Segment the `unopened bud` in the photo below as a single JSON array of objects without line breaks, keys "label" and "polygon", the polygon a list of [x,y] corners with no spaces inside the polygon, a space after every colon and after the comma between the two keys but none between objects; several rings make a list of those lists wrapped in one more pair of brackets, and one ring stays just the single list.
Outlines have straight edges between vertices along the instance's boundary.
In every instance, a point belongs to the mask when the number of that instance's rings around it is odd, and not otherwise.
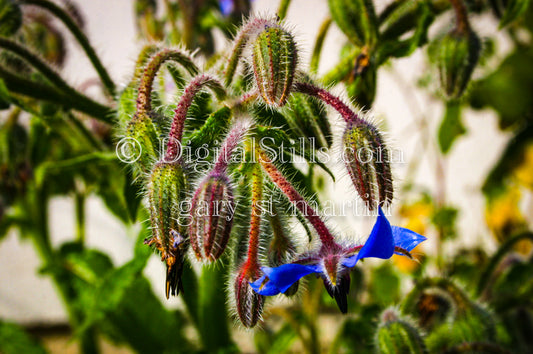
[{"label": "unopened bud", "polygon": [[344,155],[344,161],[353,183],[358,193],[370,210],[374,210],[378,205],[382,206],[391,202],[393,197],[393,188],[392,177],[389,159],[387,155],[388,151],[383,141],[381,134],[375,126],[361,119],[356,119],[347,123],[346,129],[343,135]]},{"label": "unopened bud", "polygon": [[405,320],[400,317],[396,310],[388,308],[381,314],[381,319],[376,337],[376,346],[379,353],[387,354],[390,353],[427,353],[427,350],[418,329]]},{"label": "unopened bud", "polygon": [[12,35],[21,27],[22,23],[22,13],[20,8],[18,4],[13,0],[0,0],[0,35],[8,37]]},{"label": "unopened bud", "polygon": [[189,229],[190,239],[191,245],[198,259],[206,259],[210,261],[217,260],[223,253],[227,245],[231,232],[235,207],[234,203],[233,192],[228,179],[224,174],[210,174],[201,182],[192,199],[191,214],[191,223]]},{"label": "unopened bud", "polygon": [[127,138],[128,147],[133,150],[128,152],[128,156],[132,156],[138,159],[133,163],[134,171],[139,174],[149,172],[152,165],[158,160],[159,146],[158,134],[151,117],[145,113],[137,113],[127,125],[125,133],[125,138]]},{"label": "unopened bud", "polygon": [[148,196],[152,236],[146,243],[150,245],[154,245],[161,254],[161,258],[167,264],[166,295],[168,299],[170,293],[175,296],[179,293],[181,285],[181,275],[183,264],[188,242],[179,231],[182,219],[178,206],[185,196],[187,180],[181,165],[172,163],[157,163],[152,170],[148,187]]},{"label": "unopened bud", "polygon": [[264,30],[258,34],[253,44],[253,65],[255,78],[258,89],[265,102],[270,105],[277,106],[284,106],[292,89],[292,85],[296,71],[296,66],[298,58],[296,45],[292,36],[289,32],[278,26],[265,26]]},{"label": "unopened bud", "polygon": [[359,47],[366,45],[372,46],[375,42],[377,37],[377,23],[378,23],[372,0],[328,0],[329,7],[332,18],[338,26],[346,35],[349,40]]},{"label": "unopened bud", "polygon": [[255,278],[249,275],[248,269],[245,265],[236,277],[234,285],[234,290],[236,303],[237,313],[241,322],[245,327],[250,328],[254,327],[260,319],[262,314],[265,297],[255,292],[249,284],[259,278],[259,274],[257,274]]},{"label": "unopened bud", "polygon": [[448,97],[453,98],[458,98],[462,95],[470,80],[472,72],[477,64],[480,55],[481,45],[479,37],[470,29],[463,31],[454,30],[444,36],[438,43],[437,62],[440,76],[441,86]]}]

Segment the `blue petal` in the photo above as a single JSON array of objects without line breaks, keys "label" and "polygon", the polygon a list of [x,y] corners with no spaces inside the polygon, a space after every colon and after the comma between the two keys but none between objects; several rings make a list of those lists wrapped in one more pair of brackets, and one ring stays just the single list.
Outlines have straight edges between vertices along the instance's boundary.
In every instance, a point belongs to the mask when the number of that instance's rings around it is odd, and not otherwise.
[{"label": "blue petal", "polygon": [[221,11],[224,16],[228,16],[229,15],[233,12],[234,6],[234,1],[232,0],[219,0],[220,11]]},{"label": "blue petal", "polygon": [[357,254],[344,259],[342,262],[342,265],[345,267],[349,268],[353,268],[357,262],[358,260],[357,255]]},{"label": "blue petal", "polygon": [[[395,246],[410,251],[416,247],[419,244],[427,239],[427,238],[411,230],[404,228],[396,226],[392,226],[392,232]],[[400,252],[396,254],[401,254]]]},{"label": "blue petal", "polygon": [[391,226],[389,222],[386,218],[381,208],[379,208],[379,215],[368,239],[357,255],[355,262],[356,262],[360,259],[370,257],[385,259],[389,258],[393,255],[395,246]]},{"label": "blue petal", "polygon": [[[291,285],[304,276],[313,273],[321,273],[321,268],[317,265],[286,264],[281,266],[273,268],[267,267],[263,267],[261,268],[264,273],[264,275],[254,282],[250,283],[251,286],[258,294],[268,296],[276,295],[280,293],[283,293],[289,289]],[[264,284],[263,284],[267,276],[269,280]]]}]

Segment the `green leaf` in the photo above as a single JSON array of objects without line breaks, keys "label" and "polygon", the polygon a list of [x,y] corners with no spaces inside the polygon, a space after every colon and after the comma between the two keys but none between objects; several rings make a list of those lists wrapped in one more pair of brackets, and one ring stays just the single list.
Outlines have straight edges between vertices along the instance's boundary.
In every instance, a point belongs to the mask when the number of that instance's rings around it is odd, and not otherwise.
[{"label": "green leaf", "polygon": [[529,64],[533,61],[533,49],[530,45],[529,47],[517,47],[501,64],[496,70],[486,77],[472,85],[470,95],[470,102],[473,108],[480,109],[489,107],[495,110],[499,116],[499,124],[501,129],[514,129],[522,127],[533,120],[533,102],[528,93],[533,91],[533,66]]},{"label": "green leaf", "polygon": [[445,154],[448,153],[455,140],[466,132],[461,120],[461,106],[458,100],[451,100],[446,103],[445,115],[441,124],[439,128],[438,135],[439,146],[441,151]]},{"label": "green leaf", "polygon": [[8,89],[3,80],[0,77],[0,110],[8,109],[10,106],[10,101],[11,101]]},{"label": "green leaf", "polygon": [[[227,273],[229,268],[221,262],[221,266],[214,267],[210,266],[203,267],[199,283],[198,302],[199,323],[198,326],[201,338],[205,348],[208,352],[216,352],[233,346],[228,323],[228,314],[226,308],[227,299],[225,290]],[[216,325],[216,330],[212,330],[214,325]]]},{"label": "green leaf", "polygon": [[394,304],[395,302],[399,300],[400,292],[400,279],[388,262],[386,263],[373,271],[370,286],[370,294],[373,301],[382,306],[386,306]]},{"label": "green leaf", "polygon": [[[435,17],[428,4],[425,2],[418,2],[418,5],[415,9],[415,14],[405,15],[409,22],[416,21],[414,26],[415,30],[411,37],[403,40],[399,39],[401,35],[401,31],[396,32],[396,27],[393,26],[394,33],[398,37],[385,40],[382,39],[376,53],[376,61],[378,66],[385,62],[389,57],[393,57],[397,58],[404,57],[411,55],[417,48],[422,46],[427,43],[427,36],[429,27],[433,22]],[[411,3],[411,0],[407,2]],[[411,6],[412,4],[407,4]]]},{"label": "green leaf", "polygon": [[18,354],[22,353],[27,354],[39,354],[47,352],[39,343],[32,338],[19,326],[13,323],[5,322],[0,320],[0,351],[4,354]]},{"label": "green leaf", "polygon": [[506,6],[505,11],[500,21],[499,27],[500,29],[515,21],[516,20],[527,11],[528,7],[530,4],[530,0],[508,0]]},{"label": "green leaf", "polygon": [[296,332],[290,324],[286,323],[280,328],[274,332],[267,329],[255,332],[254,337],[254,341],[258,352],[270,354],[285,353],[290,352],[291,346],[298,337]]}]

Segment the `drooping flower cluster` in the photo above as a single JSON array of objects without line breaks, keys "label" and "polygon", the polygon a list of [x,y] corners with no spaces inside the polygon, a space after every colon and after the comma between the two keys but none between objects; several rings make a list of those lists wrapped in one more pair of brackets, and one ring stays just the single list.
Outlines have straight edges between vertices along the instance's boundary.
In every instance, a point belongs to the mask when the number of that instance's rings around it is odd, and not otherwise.
[{"label": "drooping flower cluster", "polygon": [[[336,299],[341,312],[346,313],[351,270],[359,260],[367,257],[390,258],[394,253],[409,256],[409,252],[425,238],[409,230],[390,225],[381,208],[390,205],[393,195],[392,176],[389,161],[376,158],[386,146],[378,128],[360,117],[337,97],[298,74],[298,54],[293,36],[279,21],[259,18],[248,21],[236,37],[233,51],[219,73],[201,74],[189,55],[179,50],[148,48],[138,62],[144,69],[137,79],[136,103],[132,119],[124,123],[123,135],[137,142],[143,152],[133,165],[134,175],[145,182],[152,235],[144,242],[157,250],[167,267],[166,296],[184,291],[181,278],[190,245],[195,259],[204,262],[227,262],[233,277],[231,287],[237,314],[244,326],[253,328],[260,319],[267,297],[282,293],[289,295],[297,291],[299,279],[311,273],[321,277],[329,294]],[[316,210],[312,208],[287,177],[284,170],[293,166],[269,154],[275,146],[281,149],[278,157],[291,152],[283,147],[296,138],[319,139],[319,147],[331,146],[330,130],[322,104],[331,105],[347,122],[343,142],[348,158],[344,160],[356,190],[369,209],[378,211],[378,216],[372,232],[364,244],[344,245],[333,235]],[[184,83],[180,99],[173,111],[175,117],[167,120],[162,110],[152,107],[156,74],[165,63],[178,63],[181,67],[176,83]],[[321,245],[313,252],[297,255],[297,237],[287,230],[286,200],[298,207],[301,222],[312,225]],[[196,160],[189,161],[184,154],[185,148],[197,152],[203,149],[215,156],[205,167]],[[192,108],[198,99],[213,110],[203,118]],[[233,80],[244,53],[250,53],[249,65],[244,67],[239,80]],[[273,195],[280,196],[269,213],[265,213],[262,203]],[[287,130],[269,125],[275,119],[285,119]],[[203,88],[209,88],[219,100],[212,100]],[[299,124],[313,123],[313,129],[300,129]],[[363,162],[358,153],[362,148],[368,153]],[[302,150],[294,153],[307,156],[313,151]],[[262,139],[272,143],[269,148],[261,143]],[[218,144],[214,141],[225,136],[223,142]],[[217,78],[218,74],[224,77],[223,84]],[[250,76],[254,79],[251,84],[245,82]],[[272,184],[278,188],[273,193]]]}]

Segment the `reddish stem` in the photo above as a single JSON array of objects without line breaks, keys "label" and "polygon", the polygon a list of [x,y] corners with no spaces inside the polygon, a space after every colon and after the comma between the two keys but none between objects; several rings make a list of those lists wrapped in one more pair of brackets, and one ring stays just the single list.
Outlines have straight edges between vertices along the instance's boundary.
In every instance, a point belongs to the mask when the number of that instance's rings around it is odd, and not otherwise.
[{"label": "reddish stem", "polygon": [[154,80],[162,64],[169,60],[175,61],[183,66],[189,73],[194,74],[197,72],[197,68],[190,58],[185,54],[179,51],[170,49],[163,49],[154,56],[146,66],[143,73],[138,90],[137,105],[137,112],[142,113],[151,111],[151,94]]},{"label": "reddish stem", "polygon": [[175,113],[169,135],[169,140],[167,144],[167,149],[165,157],[165,161],[173,161],[178,155],[180,149],[184,126],[188,111],[192,103],[194,98],[201,89],[206,85],[211,87],[215,91],[219,92],[223,90],[218,81],[208,75],[199,75],[192,80],[186,87],[174,112]]},{"label": "reddish stem", "polygon": [[261,213],[261,206],[260,204],[262,200],[263,188],[262,174],[260,169],[256,168],[253,173],[252,182],[252,196],[251,215],[249,237],[249,242],[247,258],[245,266],[245,271],[249,277],[254,278],[259,268],[258,258],[259,244]]},{"label": "reddish stem", "polygon": [[289,199],[296,206],[312,225],[315,229],[319,236],[323,246],[329,246],[336,247],[337,245],[329,230],[318,214],[306,201],[281,173],[263,150],[258,149],[260,163],[271,179],[282,191]]},{"label": "reddish stem", "polygon": [[232,153],[242,139],[248,128],[248,123],[242,120],[235,123],[233,127],[228,134],[221,148],[216,162],[212,173],[216,174],[225,173]]},{"label": "reddish stem", "polygon": [[333,95],[325,89],[318,87],[312,84],[308,83],[297,82],[294,86],[294,90],[317,98],[321,100],[332,107],[337,110],[347,123],[356,121],[361,120],[355,112],[339,98]]}]

